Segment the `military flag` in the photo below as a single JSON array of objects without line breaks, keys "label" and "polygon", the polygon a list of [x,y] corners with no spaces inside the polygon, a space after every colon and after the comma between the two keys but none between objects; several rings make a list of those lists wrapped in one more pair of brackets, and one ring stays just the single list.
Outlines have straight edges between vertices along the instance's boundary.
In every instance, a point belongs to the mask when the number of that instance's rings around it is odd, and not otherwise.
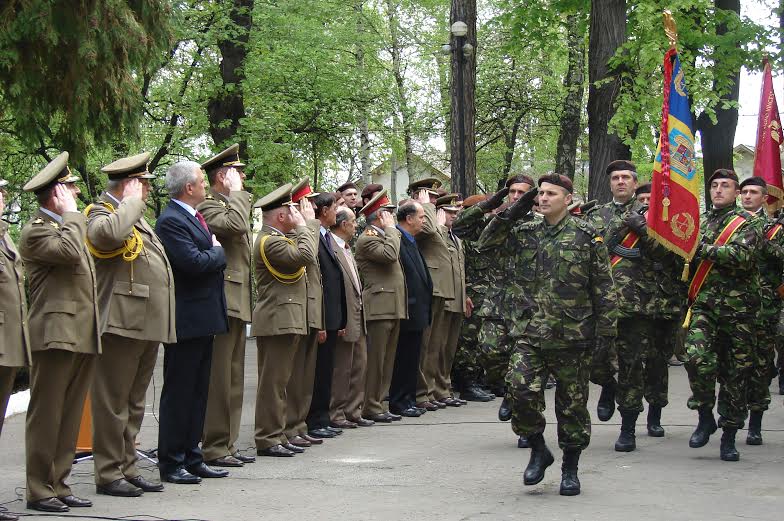
[{"label": "military flag", "polygon": [[665,11],[665,28],[672,46],[666,53],[664,59],[664,91],[660,137],[653,169],[650,208],[647,215],[648,234],[665,247],[685,259],[684,281],[688,275],[687,267],[697,249],[699,234],[699,181],[696,175],[694,147],[694,133],[684,74],[675,45],[677,35],[671,15]]},{"label": "military flag", "polygon": [[784,182],[782,178],[782,169],[780,151],[782,139],[782,128],[772,81],[771,66],[765,58],[762,83],[754,166],[753,175],[763,178],[768,186],[768,209],[771,213],[780,208],[784,207]]}]

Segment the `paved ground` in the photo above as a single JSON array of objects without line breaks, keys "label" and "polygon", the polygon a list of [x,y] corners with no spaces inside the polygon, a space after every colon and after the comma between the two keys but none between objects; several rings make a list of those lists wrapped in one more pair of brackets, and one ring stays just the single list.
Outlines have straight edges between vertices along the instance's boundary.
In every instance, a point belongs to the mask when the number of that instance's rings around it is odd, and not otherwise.
[{"label": "paved ground", "polygon": [[[775,395],[771,412],[765,418],[764,446],[752,448],[740,443],[741,462],[723,463],[718,458],[718,435],[703,449],[688,449],[687,442],[697,416],[684,407],[689,388],[683,368],[671,368],[672,404],[664,411],[665,438],[638,437],[638,451],[628,454],[615,453],[612,447],[618,431],[618,415],[606,424],[594,424],[591,447],[583,454],[580,467],[583,495],[569,499],[558,495],[560,453],[541,484],[530,488],[522,485],[522,472],[530,451],[518,449],[510,427],[495,420],[498,401],[429,413],[421,418],[347,432],[339,438],[290,459],[260,458],[258,462],[232,472],[232,476],[194,486],[167,485],[166,492],[129,499],[95,495],[91,462],[76,464],[71,480],[76,495],[92,498],[95,507],[70,513],[115,518],[150,519],[150,515],[168,519],[247,520],[488,520],[520,519],[555,520],[780,520],[784,498],[784,413],[781,396]],[[24,482],[24,418],[22,414],[6,421],[0,446],[0,499],[12,511],[25,512],[22,498]],[[256,376],[252,369],[247,373],[241,447],[251,449]],[[157,424],[151,407],[139,441],[143,450],[156,446]],[[554,415],[548,409],[547,444],[556,448]],[[159,366],[148,400],[156,405],[162,380]],[[255,368],[255,351],[249,343],[247,367]],[[591,411],[599,393],[591,390]],[[548,391],[548,407],[552,407],[552,391]],[[153,468],[144,473],[157,478]]]}]

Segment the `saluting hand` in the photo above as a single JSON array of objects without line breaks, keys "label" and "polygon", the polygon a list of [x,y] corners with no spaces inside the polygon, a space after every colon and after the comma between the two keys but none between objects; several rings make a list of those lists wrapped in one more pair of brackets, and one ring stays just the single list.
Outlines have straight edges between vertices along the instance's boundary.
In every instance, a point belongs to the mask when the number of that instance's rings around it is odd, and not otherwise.
[{"label": "saluting hand", "polygon": [[315,219],[315,211],[309,200],[307,198],[303,198],[300,202],[300,211],[305,220],[311,220]]},{"label": "saluting hand", "polygon": [[295,226],[306,226],[306,221],[302,214],[295,206],[289,206],[289,208],[292,220]]},{"label": "saluting hand", "polygon": [[508,218],[514,220],[528,214],[533,207],[538,193],[537,189],[531,189],[520,197],[515,203],[511,205],[507,211]]},{"label": "saluting hand", "polygon": [[421,204],[426,204],[430,202],[430,197],[427,190],[426,189],[422,189],[418,191],[416,195],[415,200]]},{"label": "saluting hand", "polygon": [[242,179],[239,173],[236,168],[230,168],[227,172],[223,180],[224,188],[230,191],[239,191],[243,189]]},{"label": "saluting hand", "polygon": [[135,178],[131,178],[124,182],[122,199],[125,200],[125,199],[135,197],[141,199],[143,196],[143,186],[140,180]]},{"label": "saluting hand", "polygon": [[446,222],[446,215],[444,210],[442,209],[438,209],[436,213],[436,220],[438,225],[440,226],[444,226]]},{"label": "saluting hand", "polygon": [[380,210],[378,218],[380,224],[382,228],[390,227],[394,227],[394,219],[388,211],[384,210]]},{"label": "saluting hand", "polygon": [[68,212],[74,212],[78,211],[76,202],[72,193],[64,184],[58,184],[54,187],[52,201],[56,213],[61,215]]},{"label": "saluting hand", "polygon": [[501,206],[509,192],[509,187],[504,187],[504,188],[495,193],[486,200],[479,203],[478,205],[485,213],[489,211],[493,210]]}]

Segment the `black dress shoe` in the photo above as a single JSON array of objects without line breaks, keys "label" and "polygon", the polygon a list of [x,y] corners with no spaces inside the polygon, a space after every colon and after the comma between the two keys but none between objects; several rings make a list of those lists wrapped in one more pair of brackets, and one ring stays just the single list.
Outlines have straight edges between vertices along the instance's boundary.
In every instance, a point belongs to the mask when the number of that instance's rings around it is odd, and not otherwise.
[{"label": "black dress shoe", "polygon": [[410,408],[412,408],[420,413],[420,415],[424,415],[427,411],[427,409],[414,406]]},{"label": "black dress shoe", "polygon": [[450,407],[459,407],[463,404],[461,402],[451,397],[450,397],[443,399],[443,403]]},{"label": "black dress shoe", "polygon": [[276,445],[263,449],[257,449],[257,456],[282,457],[292,457],[296,454],[281,445]]},{"label": "black dress shoe", "polygon": [[224,467],[240,467],[244,466],[244,463],[238,459],[230,455],[226,456],[207,461],[206,463],[211,466]]},{"label": "black dress shoe", "polygon": [[477,386],[473,385],[468,387],[460,393],[461,398],[465,400],[471,401],[486,402],[490,401],[495,398],[489,394],[485,392]]},{"label": "black dress shoe", "polygon": [[201,482],[201,478],[189,472],[183,468],[179,468],[169,473],[161,473],[161,477],[162,481],[178,484],[198,484]]},{"label": "black dress shoe", "polygon": [[[390,423],[393,421],[392,418],[387,415],[382,413],[365,418],[362,419],[365,421],[369,421],[375,423]],[[363,425],[360,422],[359,425]]]},{"label": "black dress shoe", "polygon": [[360,418],[356,420],[350,420],[355,424],[360,427],[367,427],[375,425],[375,421],[368,419],[362,418]]},{"label": "black dress shoe", "polygon": [[9,512],[4,510],[0,510],[0,521],[18,521],[19,517]]},{"label": "black dress shoe", "polygon": [[305,449],[290,443],[286,443],[281,445],[292,452],[299,454],[305,452]]},{"label": "black dress shoe", "polygon": [[316,429],[308,431],[308,436],[318,439],[332,438],[337,437],[335,433],[327,429],[321,428],[323,429]]},{"label": "black dress shoe", "polygon": [[68,506],[57,498],[54,497],[33,501],[27,501],[27,508],[29,509],[46,512],[66,512],[70,510]]},{"label": "black dress shoe", "polygon": [[128,482],[135,486],[141,488],[145,492],[161,492],[165,489],[162,483],[158,483],[148,480],[140,475],[133,478],[126,478]]},{"label": "black dress shoe", "polygon": [[333,427],[331,426],[327,426],[329,427],[325,427],[325,429],[330,431],[337,435],[339,435],[343,434],[343,430],[340,428]]},{"label": "black dress shoe", "polygon": [[237,451],[232,456],[243,463],[254,463],[256,460],[255,456],[251,455],[244,455]]},{"label": "black dress shoe", "polygon": [[400,421],[402,418],[402,416],[391,412],[385,412],[386,416],[392,420],[390,421]]},{"label": "black dress shoe", "polygon": [[66,496],[58,497],[59,501],[70,507],[75,508],[92,507],[93,505],[91,501],[87,499],[80,498],[73,495],[68,495]]},{"label": "black dress shoe", "polygon": [[399,415],[405,417],[417,417],[421,416],[421,414],[416,408],[412,407],[411,407],[400,411],[399,410]]},{"label": "black dress shoe", "polygon": [[144,491],[139,487],[132,484],[123,477],[105,485],[96,485],[96,493],[101,494],[120,497],[137,497],[142,495]]},{"label": "black dress shoe", "polygon": [[229,472],[225,470],[221,469],[214,469],[202,462],[187,468],[188,472],[199,477],[204,478],[221,478],[229,476]]}]

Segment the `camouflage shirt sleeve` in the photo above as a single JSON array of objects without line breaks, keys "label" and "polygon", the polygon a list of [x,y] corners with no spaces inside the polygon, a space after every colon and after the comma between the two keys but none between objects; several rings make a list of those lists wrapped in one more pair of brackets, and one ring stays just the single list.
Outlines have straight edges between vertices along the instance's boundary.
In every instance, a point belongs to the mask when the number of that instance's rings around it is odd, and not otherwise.
[{"label": "camouflage shirt sleeve", "polygon": [[460,213],[453,223],[452,230],[455,235],[462,239],[474,241],[478,240],[481,233],[485,225],[485,214],[477,204]]},{"label": "camouflage shirt sleeve", "polygon": [[496,215],[484,229],[481,233],[476,244],[476,249],[481,252],[497,248],[505,244],[513,225],[512,221],[500,215]]},{"label": "camouflage shirt sleeve", "polygon": [[595,333],[597,337],[617,337],[617,323],[616,290],[612,276],[607,248],[601,238],[597,237],[592,240],[591,265],[591,286],[593,310],[596,321],[596,329]]},{"label": "camouflage shirt sleeve", "polygon": [[718,266],[736,269],[751,269],[754,264],[756,249],[761,245],[761,221],[753,219],[741,225],[740,229],[734,234],[729,242],[721,246],[713,244],[703,244],[700,253],[700,258],[712,261]]}]

